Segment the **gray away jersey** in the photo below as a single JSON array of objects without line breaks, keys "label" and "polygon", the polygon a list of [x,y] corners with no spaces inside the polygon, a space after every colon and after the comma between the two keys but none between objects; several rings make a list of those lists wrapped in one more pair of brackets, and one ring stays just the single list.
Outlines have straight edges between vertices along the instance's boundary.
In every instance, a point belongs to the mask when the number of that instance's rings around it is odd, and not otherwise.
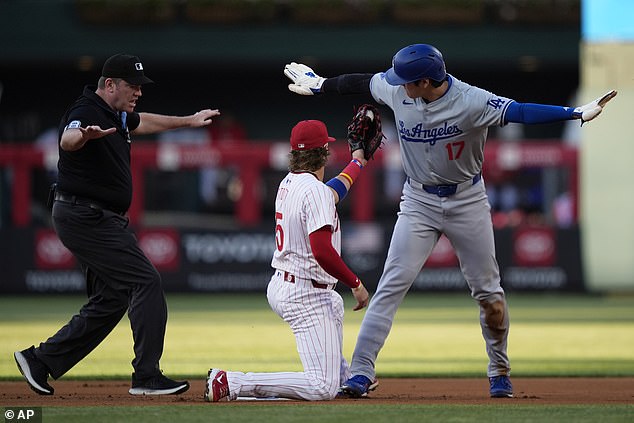
[{"label": "gray away jersey", "polygon": [[422,184],[437,185],[461,183],[472,178],[481,171],[483,162],[483,152],[489,126],[504,125],[503,119],[506,109],[513,100],[502,97],[449,76],[449,87],[444,96],[430,103],[425,103],[421,98],[413,99],[408,97],[403,86],[393,86],[388,84],[383,73],[377,73],[371,78],[370,87],[372,95],[378,103],[387,105],[393,110],[399,139],[404,170],[406,175]]}]

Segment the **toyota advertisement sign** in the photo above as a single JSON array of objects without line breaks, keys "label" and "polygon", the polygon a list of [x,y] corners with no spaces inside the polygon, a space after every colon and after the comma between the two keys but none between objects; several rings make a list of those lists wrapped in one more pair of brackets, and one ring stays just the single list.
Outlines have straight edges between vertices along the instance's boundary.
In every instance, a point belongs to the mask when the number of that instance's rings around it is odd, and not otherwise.
[{"label": "toyota advertisement sign", "polygon": [[[135,231],[141,248],[159,271],[166,291],[179,292],[225,292],[264,291],[272,273],[270,265],[275,240],[270,228],[229,231],[189,230],[162,228],[140,228]],[[560,230],[548,227],[527,226],[496,231],[496,249],[503,286],[508,290],[539,290],[582,291],[584,287],[582,278],[578,229]],[[3,259],[0,265],[0,293],[69,293],[85,291],[84,279],[78,263],[70,251],[61,243],[52,229],[48,228],[0,229],[0,255]],[[343,224],[342,256],[350,268],[358,274],[371,291],[375,289],[381,274],[390,238],[393,222],[386,223]],[[443,291],[464,290],[468,287],[459,268],[459,261],[450,242],[445,236],[441,236],[425,265],[414,281],[411,290],[428,291]]]}]

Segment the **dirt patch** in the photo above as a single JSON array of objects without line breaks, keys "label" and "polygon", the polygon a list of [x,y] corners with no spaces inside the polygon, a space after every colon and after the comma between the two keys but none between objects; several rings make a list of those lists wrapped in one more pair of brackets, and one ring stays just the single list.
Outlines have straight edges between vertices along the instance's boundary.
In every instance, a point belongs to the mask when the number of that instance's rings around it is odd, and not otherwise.
[{"label": "dirt patch", "polygon": [[[426,379],[412,378],[400,379],[386,378],[379,381],[380,385],[368,398],[352,400],[348,399],[336,399],[334,403],[349,401],[365,401],[378,404],[512,404],[519,405],[574,404],[634,404],[634,378],[513,378],[515,397],[511,399],[491,399],[488,395],[488,384],[486,378],[468,379],[449,378],[445,379]],[[188,392],[175,396],[141,397],[128,395],[128,390],[130,385],[128,381],[52,381],[55,391],[54,396],[41,396],[34,393],[25,382],[0,382],[0,406],[71,406],[170,405],[204,403],[203,396],[205,382],[201,379],[190,381],[192,386]],[[299,401],[240,401],[225,404],[293,404]]]}]

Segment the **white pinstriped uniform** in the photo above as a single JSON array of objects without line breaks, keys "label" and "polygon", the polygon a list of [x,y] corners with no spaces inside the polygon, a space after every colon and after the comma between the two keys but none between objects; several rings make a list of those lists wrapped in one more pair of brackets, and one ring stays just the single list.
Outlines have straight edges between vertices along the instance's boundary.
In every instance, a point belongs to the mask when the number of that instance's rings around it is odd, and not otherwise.
[{"label": "white pinstriped uniform", "polygon": [[[312,254],[308,234],[327,225],[333,228],[332,243],[336,251],[340,253],[341,235],[334,197],[330,189],[310,173],[289,173],[280,183],[276,198],[276,247],[271,265],[275,270],[267,289],[267,298],[273,310],[290,325],[296,339],[297,346],[304,372],[255,373],[227,372],[231,400],[239,396],[256,397],[278,397],[308,400],[327,400],[335,397],[340,385],[351,376],[348,365],[342,354],[343,338],[343,299],[334,289],[337,280],[322,269]],[[314,287],[312,281],[329,286],[327,289]]]},{"label": "white pinstriped uniform", "polygon": [[309,233],[329,224],[334,230],[332,238],[334,248],[339,252],[341,248],[341,235],[334,197],[330,188],[320,181],[312,173],[289,173],[280,184],[276,198],[276,216],[283,215],[280,219],[276,219],[276,225],[281,225],[283,233],[276,227],[276,247],[271,264],[273,268],[289,272],[297,277],[316,280],[321,283],[334,284],[338,281],[322,269],[312,255],[309,239]]}]

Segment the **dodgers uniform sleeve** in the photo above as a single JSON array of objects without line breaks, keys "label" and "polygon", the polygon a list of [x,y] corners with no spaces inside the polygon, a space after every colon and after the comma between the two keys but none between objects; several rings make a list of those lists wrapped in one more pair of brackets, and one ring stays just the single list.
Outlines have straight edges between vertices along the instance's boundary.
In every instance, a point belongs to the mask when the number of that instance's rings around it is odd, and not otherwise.
[{"label": "dodgers uniform sleeve", "polygon": [[512,102],[507,109],[505,115],[505,122],[510,122],[528,124],[536,124],[556,122],[574,119],[573,115],[575,108],[570,107],[546,105],[541,104]]},{"label": "dodgers uniform sleeve", "polygon": [[503,126],[507,123],[504,118],[507,109],[513,101],[509,98],[498,96],[488,91],[476,87],[472,87],[466,94],[466,99],[472,106],[470,116],[473,126],[477,127],[492,126]]},{"label": "dodgers uniform sleeve", "polygon": [[394,100],[397,94],[397,91],[403,87],[397,86],[393,86],[387,83],[385,79],[385,73],[381,72],[374,75],[370,81],[370,92],[377,103],[388,106],[394,111]]},{"label": "dodgers uniform sleeve", "polygon": [[321,228],[316,231],[312,232],[309,236],[312,253],[319,265],[329,274],[346,285],[351,288],[355,288],[359,286],[360,282],[354,273],[350,270],[341,257],[333,247],[331,240],[331,228],[326,226]]}]

